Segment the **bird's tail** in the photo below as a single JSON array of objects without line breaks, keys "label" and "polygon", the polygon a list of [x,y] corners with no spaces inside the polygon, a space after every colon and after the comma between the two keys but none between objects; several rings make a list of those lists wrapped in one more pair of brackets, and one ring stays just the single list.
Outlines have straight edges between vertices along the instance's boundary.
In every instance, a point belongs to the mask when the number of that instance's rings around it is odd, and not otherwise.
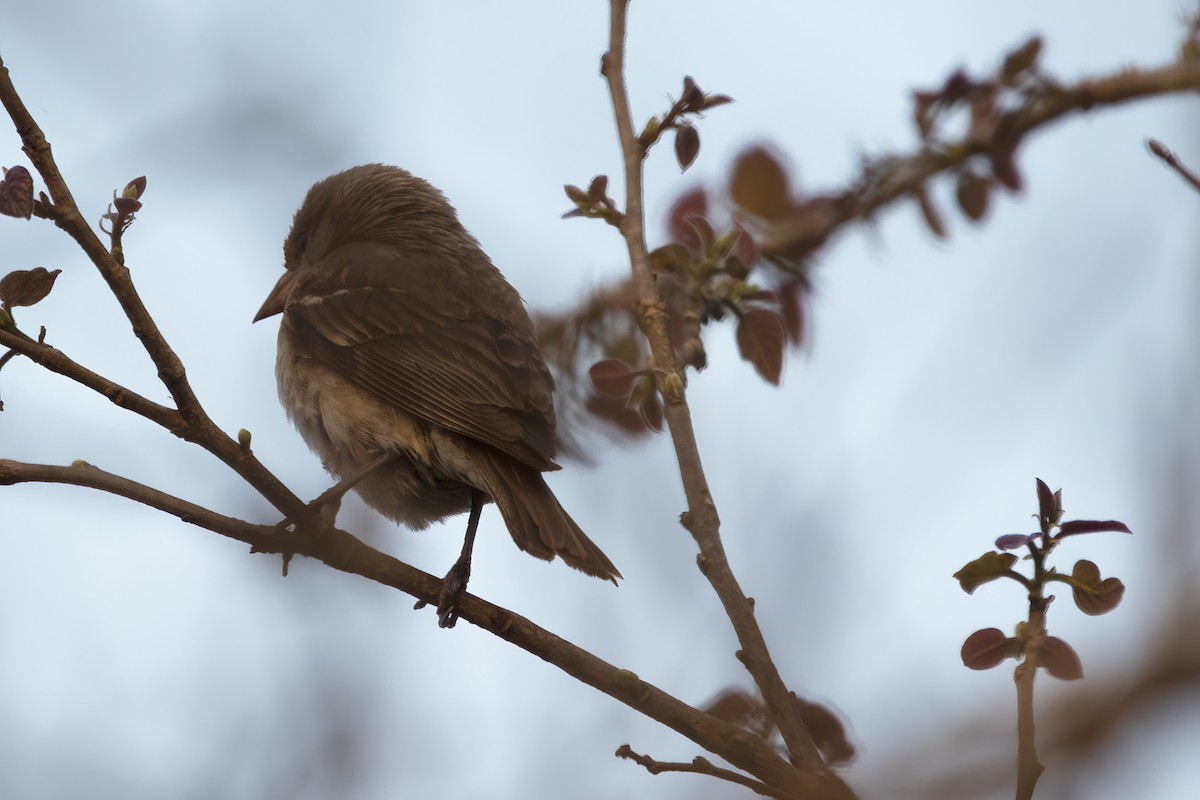
[{"label": "bird's tail", "polygon": [[540,471],[499,452],[479,448],[472,456],[472,462],[484,484],[484,489],[498,507],[514,541],[521,550],[539,558],[551,561],[557,554],[570,566],[587,574],[616,583],[621,574],[597,545],[588,538],[562,507],[546,483]]}]

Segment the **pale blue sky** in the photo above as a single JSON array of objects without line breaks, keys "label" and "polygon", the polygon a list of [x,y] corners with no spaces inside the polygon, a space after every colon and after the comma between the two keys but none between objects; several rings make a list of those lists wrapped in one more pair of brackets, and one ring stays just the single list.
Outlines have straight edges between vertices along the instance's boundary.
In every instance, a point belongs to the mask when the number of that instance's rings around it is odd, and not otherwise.
[{"label": "pale blue sky", "polygon": [[[1160,477],[1173,447],[1190,456],[1197,436],[1177,419],[1195,401],[1196,195],[1146,154],[1143,139],[1156,135],[1200,167],[1194,98],[1179,96],[1070,120],[1033,137],[1021,151],[1027,193],[1000,199],[979,229],[953,219],[949,242],[934,242],[907,203],[836,239],[819,261],[811,354],[791,359],[781,391],[763,385],[736,356],[731,329],[709,331],[710,369],[692,381],[693,408],[730,555],[788,683],[844,713],[861,754],[849,780],[875,797],[906,743],[986,705],[1005,721],[1013,709],[1010,671],[967,672],[957,660],[960,641],[977,627],[1011,628],[1024,608],[1016,587],[990,586],[967,598],[949,576],[999,535],[1028,527],[1035,474],[1064,489],[1069,516],[1125,519],[1139,535],[1081,540],[1062,559],[1090,558],[1128,583],[1126,603],[1109,617],[1085,618],[1064,602],[1054,607],[1050,626],[1079,650],[1089,681],[1129,675],[1165,607],[1159,565],[1198,558],[1167,540]],[[607,40],[606,3],[247,3],[224,2],[20,5],[4,10],[0,54],[49,139],[80,206],[98,219],[113,189],[146,173],[146,206],[125,245],[134,278],[212,416],[228,430],[252,429],[256,453],[302,496],[315,496],[329,483],[274,399],[274,327],[248,324],[281,269],[280,241],[310,183],[357,162],[395,162],[436,183],[532,308],[560,307],[624,269],[619,239],[603,224],[561,219],[564,185],[620,172],[606,90],[596,71]],[[0,795],[18,797],[208,797],[743,797],[742,791],[690,777],[652,776],[610,754],[622,742],[667,761],[698,754],[689,742],[468,625],[442,632],[403,596],[300,561],[283,581],[274,560],[127,502],[63,486],[0,489],[0,741]],[[912,148],[909,90],[936,86],[958,64],[981,71],[1036,30],[1046,36],[1045,67],[1062,79],[1170,59],[1182,34],[1178,2],[930,3],[636,2],[630,19],[630,92],[638,120],[665,108],[684,74],[737,100],[701,122],[703,149],[695,168],[681,178],[667,147],[648,167],[649,230],[661,242],[662,214],[682,188],[719,181],[741,147],[766,138],[788,153],[803,187],[840,186],[867,152]],[[684,506],[667,439],[628,450],[600,444],[595,469],[569,464],[551,483],[567,508],[628,577],[619,590],[518,553],[494,513],[486,513],[471,588],[690,702],[701,703],[728,685],[748,686],[730,633],[675,521]],[[61,464],[80,458],[220,510],[266,523],[273,514],[211,458],[29,363],[12,362],[1,372],[0,457]],[[52,298],[18,317],[77,360],[161,401],[166,395],[94,270],[52,225],[0,221],[8,268],[63,268]],[[1181,798],[1200,773],[1169,744],[1198,736],[1153,717],[1087,797],[1160,776],[1159,798]],[[440,575],[456,556],[462,520],[417,536],[348,501],[340,522],[402,558]],[[0,164],[24,163],[13,133],[0,136]],[[1007,731],[986,743],[1003,763],[1014,745]],[[1039,698],[1048,702],[1069,691],[1046,679]],[[933,188],[953,217],[950,185]]]}]

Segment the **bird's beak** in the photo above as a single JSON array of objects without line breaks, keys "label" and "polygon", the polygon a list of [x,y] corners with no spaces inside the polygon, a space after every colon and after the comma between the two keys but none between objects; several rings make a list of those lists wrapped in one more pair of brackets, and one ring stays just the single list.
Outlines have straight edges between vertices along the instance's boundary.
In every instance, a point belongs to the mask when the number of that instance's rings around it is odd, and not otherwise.
[{"label": "bird's beak", "polygon": [[296,278],[296,270],[292,269],[285,272],[270,293],[252,321],[256,322],[283,312],[285,309]]}]

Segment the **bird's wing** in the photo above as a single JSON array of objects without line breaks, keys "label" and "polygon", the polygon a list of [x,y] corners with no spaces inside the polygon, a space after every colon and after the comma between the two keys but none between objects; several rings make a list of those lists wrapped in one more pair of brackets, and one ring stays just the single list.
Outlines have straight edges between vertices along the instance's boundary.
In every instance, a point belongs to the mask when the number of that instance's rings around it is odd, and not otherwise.
[{"label": "bird's wing", "polygon": [[385,245],[358,243],[337,248],[323,258],[295,288],[283,317],[302,353],[324,363],[348,379],[411,415],[496,448],[540,470],[556,469],[552,378],[542,360],[520,297],[495,273],[499,287],[486,280],[471,282],[471,273],[452,273],[419,254],[415,256]]}]

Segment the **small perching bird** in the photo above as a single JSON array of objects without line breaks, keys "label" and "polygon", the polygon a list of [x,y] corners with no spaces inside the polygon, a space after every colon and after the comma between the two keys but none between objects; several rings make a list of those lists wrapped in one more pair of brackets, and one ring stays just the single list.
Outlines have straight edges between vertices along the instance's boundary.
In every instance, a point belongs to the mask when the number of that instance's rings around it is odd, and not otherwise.
[{"label": "small perching bird", "polygon": [[483,503],[494,500],[518,548],[545,560],[560,556],[567,564],[590,575],[615,582],[622,575],[563,509],[541,475],[555,469],[554,382],[544,363],[523,301],[460,223],[453,208],[436,188],[401,168],[375,164],[352,168],[314,184],[298,211],[284,245],[284,273],[255,317],[255,322],[282,312],[276,370],[280,400],[307,443],[346,489],[352,487],[378,512],[417,531],[450,515],[471,511],[462,555],[445,578],[438,618],[445,628],[457,621],[455,602],[469,578],[471,548]]}]

